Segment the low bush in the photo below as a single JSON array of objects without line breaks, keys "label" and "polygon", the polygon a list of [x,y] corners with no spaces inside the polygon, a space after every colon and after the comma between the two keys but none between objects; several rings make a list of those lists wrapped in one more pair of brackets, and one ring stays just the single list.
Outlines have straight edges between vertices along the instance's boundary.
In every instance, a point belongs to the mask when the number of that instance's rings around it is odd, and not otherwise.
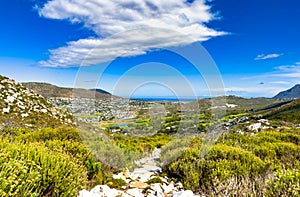
[{"label": "low bush", "polygon": [[[299,173],[300,159],[299,132],[295,132],[291,130],[283,130],[279,132],[275,131],[260,132],[253,136],[237,134],[228,134],[221,137],[213,147],[206,147],[199,142],[199,136],[188,142],[185,146],[180,146],[180,140],[165,146],[162,151],[162,159],[166,154],[170,158],[174,156],[173,160],[162,168],[169,177],[173,177],[183,183],[186,188],[191,189],[205,195],[222,196],[295,196],[299,195]],[[202,154],[203,149],[206,154]]]},{"label": "low bush", "polygon": [[36,194],[36,196],[76,196],[78,191],[84,187],[87,183],[87,172],[85,167],[75,162],[73,158],[66,154],[56,152],[49,149],[42,144],[38,143],[18,144],[2,140],[0,146],[0,153],[1,157],[0,162],[0,190],[1,196],[15,196],[16,193],[20,196],[31,196],[32,194]]},{"label": "low bush", "polygon": [[299,169],[296,169],[292,170],[284,170],[276,171],[274,174],[274,178],[269,181],[269,188],[267,192],[268,197],[269,196],[299,196],[300,194],[300,171]]},{"label": "low bush", "polygon": [[152,178],[148,181],[146,182],[149,184],[153,184],[158,183],[162,184],[163,183],[162,179],[158,177],[153,177],[155,178]]},{"label": "low bush", "polygon": [[218,183],[213,181],[216,180],[223,181],[231,178],[232,177],[256,177],[257,175],[265,173],[266,169],[265,163],[253,154],[250,152],[237,148],[224,145],[215,145],[211,150],[204,158],[200,157],[199,149],[187,149],[183,155],[176,161],[165,167],[164,168],[170,176],[176,177],[184,184],[186,188],[196,191],[200,189],[206,190],[210,188],[215,187]]},{"label": "low bush", "polygon": [[16,140],[24,142],[44,142],[50,140],[66,140],[77,141],[81,141],[81,139],[77,129],[72,127],[59,127],[54,129],[52,128],[46,128],[39,130],[31,132],[26,133],[22,135],[17,136],[16,139]]}]

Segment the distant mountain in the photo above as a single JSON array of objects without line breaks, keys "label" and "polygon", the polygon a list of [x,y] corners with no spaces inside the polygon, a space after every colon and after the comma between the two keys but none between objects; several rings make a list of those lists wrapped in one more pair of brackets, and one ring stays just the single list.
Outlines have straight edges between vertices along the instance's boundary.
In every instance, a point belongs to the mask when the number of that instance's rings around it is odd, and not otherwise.
[{"label": "distant mountain", "polygon": [[23,83],[21,84],[28,88],[32,90],[46,98],[57,97],[71,98],[75,97],[88,98],[94,98],[98,99],[111,98],[112,95],[108,92],[100,89],[95,89],[89,90],[85,89],[73,88],[69,88],[59,87],[51,84],[45,83],[31,82],[27,82],[29,83]]},{"label": "distant mountain", "polygon": [[261,98],[244,98],[236,96],[230,95],[231,96],[226,96],[226,101],[229,105],[230,104],[238,105],[232,109],[250,110],[255,110],[253,111],[259,110],[266,107],[267,106],[277,103],[278,101],[272,99],[260,97]]},{"label": "distant mountain", "polygon": [[283,91],[279,93],[275,96],[272,98],[277,99],[291,99],[300,98],[300,84],[298,84],[296,85],[290,89],[289,89],[285,91]]},{"label": "distant mountain", "polygon": [[28,127],[33,128],[50,127],[67,124],[73,124],[73,116],[70,114],[62,110],[57,108],[40,95],[29,89],[11,79],[4,77],[0,75],[0,128],[19,128]]},{"label": "distant mountain", "polygon": [[273,104],[278,103],[276,100],[267,98],[244,98],[236,96],[230,95],[228,96],[224,96],[212,98],[208,98],[200,99],[198,100],[199,104],[200,107],[201,105],[203,109],[208,108],[213,103],[214,106],[218,106],[222,105],[226,106],[228,111],[234,110],[237,111],[253,111],[259,110]]},{"label": "distant mountain", "polygon": [[94,91],[99,93],[111,95],[112,94],[106,91],[101,89],[89,89],[90,91]]}]

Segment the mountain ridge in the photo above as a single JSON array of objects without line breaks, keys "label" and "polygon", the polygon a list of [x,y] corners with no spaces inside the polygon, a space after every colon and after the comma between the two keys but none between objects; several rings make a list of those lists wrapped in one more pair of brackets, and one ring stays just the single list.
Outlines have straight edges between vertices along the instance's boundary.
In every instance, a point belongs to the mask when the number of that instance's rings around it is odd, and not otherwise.
[{"label": "mountain ridge", "polygon": [[104,99],[114,97],[110,93],[104,90],[100,89],[89,89],[91,90],[80,88],[74,88],[60,87],[49,83],[37,82],[25,82],[27,83],[22,83],[23,86],[34,91],[38,94],[39,94],[48,99],[51,98],[55,97],[74,98],[74,97],[89,98]]},{"label": "mountain ridge", "polygon": [[273,99],[293,99],[300,98],[300,84],[296,84],[296,85],[289,89],[278,93],[278,94],[273,97]]}]

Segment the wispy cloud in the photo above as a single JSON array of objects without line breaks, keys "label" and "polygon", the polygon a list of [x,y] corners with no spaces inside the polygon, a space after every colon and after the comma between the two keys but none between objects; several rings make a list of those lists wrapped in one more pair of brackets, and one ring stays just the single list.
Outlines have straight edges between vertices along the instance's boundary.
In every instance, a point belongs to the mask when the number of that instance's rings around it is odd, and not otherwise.
[{"label": "wispy cloud", "polygon": [[[283,81],[292,80],[299,81],[300,79],[300,65],[297,63],[293,63],[295,64],[278,66],[274,68],[274,71],[266,73],[261,74],[259,75],[249,76],[241,78],[242,80],[257,79],[263,80],[264,79],[269,79],[273,81]],[[283,84],[282,82],[281,84]]]},{"label": "wispy cloud", "polygon": [[284,81],[272,81],[269,83],[273,84],[286,85],[292,84],[290,83],[292,82]]},{"label": "wispy cloud", "polygon": [[254,59],[257,60],[263,60],[277,58],[283,55],[281,52],[281,54],[275,53],[271,54],[262,54],[256,55],[258,56]]},{"label": "wispy cloud", "polygon": [[[290,65],[285,65],[274,67],[274,70],[271,72],[264,73],[257,75],[247,76],[243,76],[236,82],[232,82],[232,78],[230,78],[224,83],[236,84],[240,85],[237,87],[231,87],[226,89],[228,94],[235,94],[243,96],[246,95],[257,95],[271,97],[275,95],[279,92],[288,89],[292,86],[296,84],[300,84],[300,63],[295,63]],[[262,88],[255,84],[255,82],[259,83],[260,82],[264,82],[264,87]]]},{"label": "wispy cloud", "polygon": [[[50,56],[48,60],[42,61],[39,63],[44,66],[63,67],[79,66],[85,59],[85,66],[109,61],[114,59],[119,56],[123,57],[139,55],[143,54],[152,49],[184,45],[199,41],[205,41],[213,37],[218,36],[225,35],[226,32],[214,30],[204,25],[217,17],[210,11],[210,7],[206,4],[205,0],[199,0],[191,2],[184,0],[171,0],[167,1],[157,0],[149,0],[145,1],[137,0],[92,0],[88,1],[84,0],[53,0],[47,2],[43,7],[39,8],[39,15],[51,19],[68,20],[74,23],[83,23],[85,27],[91,29],[96,33],[98,37],[91,39],[83,38],[77,41],[70,42],[65,46],[50,51]],[[98,48],[90,55],[91,49]],[[129,31],[135,29],[135,31]]]},{"label": "wispy cloud", "polygon": [[293,64],[295,65],[286,65],[277,67],[277,71],[272,74],[272,76],[281,77],[290,78],[294,78],[299,80],[300,78],[300,65],[297,63]]},{"label": "wispy cloud", "polygon": [[270,97],[278,93],[281,89],[277,87],[268,86],[263,88],[252,87],[248,87],[249,86],[245,87],[231,87],[225,88],[227,96],[228,95],[236,95],[244,97],[255,97],[259,96],[266,97]]}]

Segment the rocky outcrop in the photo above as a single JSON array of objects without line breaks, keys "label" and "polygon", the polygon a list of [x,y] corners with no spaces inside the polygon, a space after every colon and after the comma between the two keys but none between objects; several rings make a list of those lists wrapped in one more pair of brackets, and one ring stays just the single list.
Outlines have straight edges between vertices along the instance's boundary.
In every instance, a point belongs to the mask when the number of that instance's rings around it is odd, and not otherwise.
[{"label": "rocky outcrop", "polygon": [[40,118],[41,122],[52,124],[51,121],[55,122],[59,122],[62,124],[73,124],[72,115],[61,110],[55,107],[40,95],[39,95],[10,79],[0,76],[0,109],[1,119],[2,124],[7,124],[9,120],[13,121],[12,125],[15,125],[23,123],[22,126],[30,126],[37,123]]},{"label": "rocky outcrop", "polygon": [[95,187],[90,191],[84,190],[79,191],[79,197],[192,197],[197,196],[192,191],[183,189],[183,185],[179,182],[175,183],[167,177],[161,177],[161,168],[157,164],[160,154],[160,149],[155,149],[151,155],[136,162],[136,163],[142,166],[135,169],[131,172],[128,170],[122,172],[118,174],[113,175],[113,179],[123,179],[127,184],[119,190],[113,189],[106,185],[99,185]]}]

